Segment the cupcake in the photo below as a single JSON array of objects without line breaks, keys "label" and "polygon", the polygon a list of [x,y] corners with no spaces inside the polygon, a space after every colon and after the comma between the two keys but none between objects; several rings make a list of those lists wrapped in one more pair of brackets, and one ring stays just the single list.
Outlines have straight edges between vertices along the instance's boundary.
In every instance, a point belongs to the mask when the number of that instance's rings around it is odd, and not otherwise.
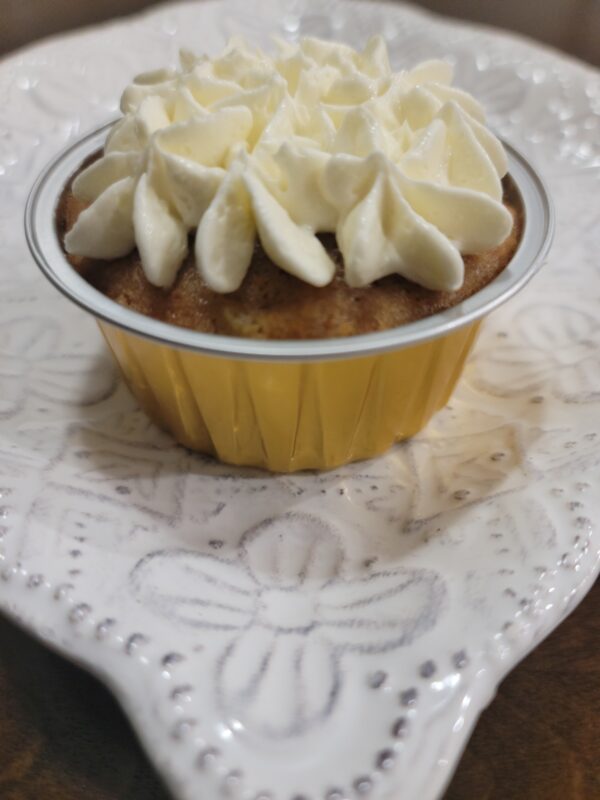
[{"label": "cupcake", "polygon": [[480,316],[514,291],[534,269],[547,245],[551,220],[546,207],[545,228],[532,232],[527,219],[527,194],[546,202],[540,181],[516,155],[509,175],[506,149],[484,123],[484,111],[472,96],[452,85],[452,66],[442,61],[428,61],[408,71],[392,72],[383,40],[377,36],[360,52],[346,45],[307,38],[294,45],[279,41],[273,57],[237,38],[214,60],[182,52],[180,69],[141,74],[122,94],[122,118],[111,126],[101,151],[97,149],[104,131],[80,144],[76,155],[52,164],[29,203],[30,228],[35,227],[40,195],[53,177],[56,245],[52,259],[32,240],[32,251],[48,275],[75,300],[95,314],[133,392],[150,414],[182,443],[230,462],[284,470],[330,467],[375,454],[420,429],[449,396],[475,337]]}]

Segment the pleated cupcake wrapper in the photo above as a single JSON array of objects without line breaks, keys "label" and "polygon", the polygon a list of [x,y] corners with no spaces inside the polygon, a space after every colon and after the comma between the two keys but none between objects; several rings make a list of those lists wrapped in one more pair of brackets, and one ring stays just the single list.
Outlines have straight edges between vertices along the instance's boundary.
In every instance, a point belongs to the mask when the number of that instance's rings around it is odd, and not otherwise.
[{"label": "pleated cupcake wrapper", "polygon": [[435,412],[445,405],[459,378],[478,331],[479,321],[424,343],[374,355],[321,361],[253,361],[180,349],[146,339],[105,322],[98,322],[135,397],[151,418],[184,445],[233,464],[257,466],[282,473],[306,469],[328,469],[357,460],[373,457],[389,448],[395,442],[421,431]]},{"label": "pleated cupcake wrapper", "polygon": [[32,189],[25,210],[25,231],[30,250],[43,273],[64,295],[96,318],[135,396],[151,417],[183,444],[233,464],[258,466],[284,472],[305,469],[326,469],[379,454],[396,441],[415,434],[425,426],[433,414],[446,403],[458,379],[475,338],[480,320],[521,289],[536,272],[548,252],[554,229],[554,215],[546,187],[527,159],[505,142],[510,174],[523,200],[526,224],[518,250],[498,278],[455,307],[412,324],[364,336],[314,341],[290,342],[260,341],[200,333],[143,316],[110,300],[78,275],[66,259],[55,226],[56,201],[68,180],[90,154],[102,147],[111,122],[72,143],[45,167]]}]

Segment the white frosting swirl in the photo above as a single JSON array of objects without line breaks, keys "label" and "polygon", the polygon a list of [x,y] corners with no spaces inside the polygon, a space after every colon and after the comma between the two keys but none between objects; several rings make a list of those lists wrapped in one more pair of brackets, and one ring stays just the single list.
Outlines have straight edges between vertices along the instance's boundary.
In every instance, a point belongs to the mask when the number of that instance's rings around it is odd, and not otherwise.
[{"label": "white frosting swirl", "polygon": [[103,157],[81,172],[73,183],[73,195],[89,204],[65,238],[66,249],[73,254],[109,260],[123,256],[137,246],[147,279],[156,286],[170,287],[188,251],[188,234],[195,230],[195,261],[203,280],[216,292],[234,292],[243,281],[251,261],[256,235],[271,260],[280,268],[313,285],[322,287],[332,280],[336,267],[315,233],[334,232],[343,257],[347,284],[359,287],[395,272],[432,290],[455,290],[463,283],[463,255],[497,246],[509,234],[513,219],[502,203],[501,179],[508,168],[501,144],[485,126],[483,110],[470,95],[451,86],[452,67],[441,61],[427,61],[410,71],[392,72],[383,38],[375,37],[361,53],[343,44],[308,38],[295,45],[280,42],[274,59],[237,38],[214,60],[182,52],[179,71],[163,70],[139,76],[125,91],[120,102],[123,115],[107,138]]}]

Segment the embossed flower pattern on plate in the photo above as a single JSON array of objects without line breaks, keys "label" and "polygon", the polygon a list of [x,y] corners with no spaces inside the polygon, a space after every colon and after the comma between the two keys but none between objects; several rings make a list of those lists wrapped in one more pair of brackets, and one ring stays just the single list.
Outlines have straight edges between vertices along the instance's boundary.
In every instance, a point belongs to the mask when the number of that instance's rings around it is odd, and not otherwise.
[{"label": "embossed flower pattern on plate", "polygon": [[223,634],[222,649],[215,663],[216,686],[222,710],[266,736],[275,738],[304,734],[332,713],[343,684],[339,662],[345,653],[377,654],[410,645],[436,623],[444,603],[446,591],[442,576],[428,569],[384,569],[352,577],[347,577],[343,541],[328,524],[313,515],[290,513],[263,521],[242,536],[238,556],[233,559],[183,550],[163,550],[147,555],[134,569],[130,580],[135,597],[158,614],[191,627]]},{"label": "embossed flower pattern on plate", "polygon": [[107,399],[116,388],[116,374],[107,358],[91,372],[89,355],[75,351],[72,340],[66,347],[61,346],[61,339],[64,335],[58,322],[54,318],[38,316],[34,319],[23,317],[4,323],[0,322],[0,350],[2,354],[0,365],[0,380],[2,384],[2,393],[0,397],[0,418],[10,418],[23,408],[29,395],[33,395],[44,401],[57,404],[95,404]]},{"label": "embossed flower pattern on plate", "polygon": [[526,305],[514,318],[515,342],[503,345],[499,343],[489,350],[481,349],[477,358],[477,372],[473,383],[490,393],[502,396],[551,392],[554,396],[568,403],[592,403],[600,400],[600,322],[594,306],[587,308],[582,304],[578,307],[554,303]]}]

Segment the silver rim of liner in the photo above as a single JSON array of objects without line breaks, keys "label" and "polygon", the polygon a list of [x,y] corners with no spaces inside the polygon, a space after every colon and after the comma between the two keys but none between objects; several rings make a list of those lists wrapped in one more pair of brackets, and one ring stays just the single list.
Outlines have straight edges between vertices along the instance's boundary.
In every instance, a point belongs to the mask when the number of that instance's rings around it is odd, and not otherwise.
[{"label": "silver rim of liner", "polygon": [[108,129],[114,124],[113,120],[72,143],[47,165],[32,188],[25,209],[25,233],[31,253],[43,273],[65,296],[97,318],[130,332],[168,346],[221,357],[274,361],[307,361],[365,356],[408,347],[448,334],[483,317],[518,292],[540,268],[549,250],[554,232],[554,212],[546,185],[529,161],[514,147],[503,141],[508,156],[509,172],[521,195],[525,212],[525,224],[522,239],[510,263],[494,280],[470,298],[447,310],[415,322],[384,331],[347,337],[309,340],[259,340],[198,332],[161,322],[121,306],[92,287],[71,267],[62,250],[55,224],[55,211],[63,187],[85,159],[103,145]]}]

